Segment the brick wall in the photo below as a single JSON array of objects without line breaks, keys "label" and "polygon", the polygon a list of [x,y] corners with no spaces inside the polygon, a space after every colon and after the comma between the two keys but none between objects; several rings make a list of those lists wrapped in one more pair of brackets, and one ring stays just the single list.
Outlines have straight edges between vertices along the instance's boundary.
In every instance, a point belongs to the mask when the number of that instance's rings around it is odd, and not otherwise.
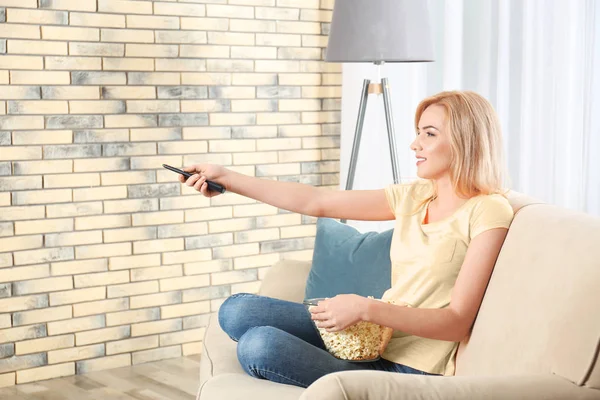
[{"label": "brick wall", "polygon": [[226,296],[241,291],[255,292],[268,266],[283,258],[310,259],[315,233],[314,219],[288,213],[231,193],[209,200],[177,182],[175,174],[161,168],[162,163],[178,166],[201,162],[218,163],[252,176],[338,187],[341,66],[322,62],[333,0],[216,0],[181,2],[101,0],[0,0],[0,281],[0,386],[129,365],[199,352],[208,314],[216,310]]}]

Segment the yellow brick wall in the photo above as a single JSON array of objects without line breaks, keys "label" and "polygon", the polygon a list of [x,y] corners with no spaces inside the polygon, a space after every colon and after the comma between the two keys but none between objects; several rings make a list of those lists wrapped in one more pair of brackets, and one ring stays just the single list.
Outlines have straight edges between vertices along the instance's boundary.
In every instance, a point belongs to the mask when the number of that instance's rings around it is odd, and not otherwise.
[{"label": "yellow brick wall", "polygon": [[281,259],[311,259],[316,220],[280,210],[231,193],[208,200],[177,182],[175,174],[160,167],[164,163],[179,166],[203,162],[218,163],[247,174],[272,179],[303,182],[319,186],[338,187],[341,65],[322,62],[334,0],[209,0],[205,1],[49,0],[0,0],[0,386],[22,383],[198,353],[209,313],[215,311],[226,297],[237,292],[256,292],[267,267]]}]

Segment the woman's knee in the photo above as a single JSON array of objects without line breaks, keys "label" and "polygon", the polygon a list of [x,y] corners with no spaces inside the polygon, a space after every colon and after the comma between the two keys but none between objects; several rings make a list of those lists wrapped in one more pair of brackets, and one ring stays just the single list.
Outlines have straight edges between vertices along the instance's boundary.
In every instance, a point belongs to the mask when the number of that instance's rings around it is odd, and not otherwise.
[{"label": "woman's knee", "polygon": [[222,330],[229,335],[232,339],[237,341],[246,332],[244,330],[247,325],[244,321],[244,316],[247,310],[247,302],[248,298],[256,297],[256,295],[245,293],[240,293],[229,296],[222,304],[218,312],[218,321]]},{"label": "woman's knee", "polygon": [[277,346],[276,339],[279,329],[269,326],[261,326],[251,328],[240,337],[237,347],[237,355],[241,365],[247,372],[251,373],[254,368],[262,368],[269,365],[271,361],[271,357]]}]

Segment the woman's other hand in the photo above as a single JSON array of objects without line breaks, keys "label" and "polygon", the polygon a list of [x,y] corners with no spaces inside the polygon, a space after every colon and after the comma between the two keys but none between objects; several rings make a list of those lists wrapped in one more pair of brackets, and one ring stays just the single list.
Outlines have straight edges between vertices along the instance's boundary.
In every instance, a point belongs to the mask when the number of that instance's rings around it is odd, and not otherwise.
[{"label": "woman's other hand", "polygon": [[310,308],[311,317],[315,322],[317,327],[326,329],[329,332],[334,332],[342,330],[363,320],[369,299],[353,294],[343,294],[319,302],[318,305]]}]

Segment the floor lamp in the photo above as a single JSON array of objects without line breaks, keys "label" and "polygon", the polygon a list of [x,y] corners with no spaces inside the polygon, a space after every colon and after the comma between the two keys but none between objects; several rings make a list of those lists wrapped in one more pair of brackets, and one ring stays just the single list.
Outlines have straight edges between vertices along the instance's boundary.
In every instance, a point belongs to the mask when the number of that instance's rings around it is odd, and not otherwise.
[{"label": "floor lamp", "polygon": [[[429,18],[426,0],[337,0],[334,6],[325,62],[368,62],[376,64],[379,71],[384,63],[407,62],[433,62],[433,51],[431,41]],[[362,90],[346,186],[346,190],[350,190],[353,184],[361,139],[366,107],[369,94],[383,94],[383,98],[394,184],[400,182],[400,173],[397,161],[393,122],[390,101],[388,78],[384,78],[374,84],[368,79],[364,80]]]}]

